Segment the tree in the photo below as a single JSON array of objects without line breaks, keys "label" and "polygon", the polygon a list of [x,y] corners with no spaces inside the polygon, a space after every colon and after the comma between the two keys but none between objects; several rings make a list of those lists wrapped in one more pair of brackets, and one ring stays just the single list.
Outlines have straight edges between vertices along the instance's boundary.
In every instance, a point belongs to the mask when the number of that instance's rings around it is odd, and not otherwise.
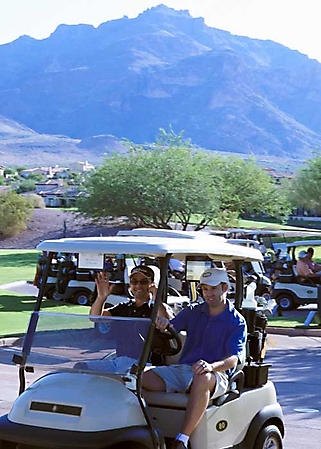
[{"label": "tree", "polygon": [[215,200],[218,195],[210,171],[210,155],[204,152],[198,152],[189,147],[188,143],[182,141],[180,136],[166,135],[161,135],[152,150],[147,150],[142,147],[129,144],[129,155],[125,156],[115,154],[107,158],[103,166],[90,175],[86,183],[87,195],[78,202],[79,211],[97,219],[101,218],[125,216],[138,225],[169,228],[171,222],[179,220],[185,230],[193,214],[197,214],[204,225],[210,221],[217,211],[219,206]]},{"label": "tree", "polygon": [[317,156],[314,158],[306,161],[306,165],[298,171],[294,179],[286,184],[287,190],[288,198],[293,208],[296,208],[301,206],[308,210],[313,210],[320,214],[321,212],[321,200],[320,196],[321,186],[321,156]]},{"label": "tree", "polygon": [[14,190],[16,190],[16,193],[21,193],[30,192],[36,190],[36,185],[34,180],[27,178],[29,179],[25,179],[19,182],[18,187]]},{"label": "tree", "polygon": [[229,220],[237,218],[242,214],[246,213],[255,215],[264,213],[267,216],[282,219],[289,211],[289,206],[284,191],[274,184],[270,176],[256,164],[254,159],[244,160],[235,156],[224,158],[217,156],[213,158],[213,171],[216,184],[220,197],[220,213],[216,220],[218,225],[225,225],[219,220],[224,221],[225,217]]},{"label": "tree", "polygon": [[27,220],[29,217],[33,209],[31,203],[25,198],[21,196],[14,192],[9,192],[7,193],[0,193],[0,214],[1,218],[0,223],[0,237],[5,237],[16,234],[21,230],[25,228]]},{"label": "tree", "polygon": [[274,217],[278,216],[286,210],[286,202],[281,190],[276,187],[267,173],[257,166],[254,160],[246,161],[236,157],[225,158],[208,151],[203,151],[192,148],[189,142],[183,141],[182,134],[176,136],[171,129],[168,134],[162,129],[155,143],[150,149],[128,143],[128,156],[114,154],[106,159],[104,165],[90,175],[85,185],[87,194],[77,204],[80,211],[96,219],[125,216],[138,225],[167,228],[178,220],[184,230],[191,221],[199,220],[196,229],[201,229],[214,220],[216,225],[223,226],[234,224],[241,214],[246,212],[255,214],[259,212]]}]

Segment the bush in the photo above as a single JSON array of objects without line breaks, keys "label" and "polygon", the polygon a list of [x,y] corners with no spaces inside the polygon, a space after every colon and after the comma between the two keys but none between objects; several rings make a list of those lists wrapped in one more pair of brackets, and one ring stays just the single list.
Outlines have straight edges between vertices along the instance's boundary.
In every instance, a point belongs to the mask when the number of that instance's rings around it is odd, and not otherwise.
[{"label": "bush", "polygon": [[40,196],[36,194],[27,194],[29,195],[24,195],[27,200],[29,201],[33,208],[40,209],[44,209],[46,206],[43,198]]},{"label": "bush", "polygon": [[25,229],[27,221],[33,209],[31,202],[26,198],[14,192],[7,193],[0,193],[0,238],[3,237],[13,236],[23,229]]}]

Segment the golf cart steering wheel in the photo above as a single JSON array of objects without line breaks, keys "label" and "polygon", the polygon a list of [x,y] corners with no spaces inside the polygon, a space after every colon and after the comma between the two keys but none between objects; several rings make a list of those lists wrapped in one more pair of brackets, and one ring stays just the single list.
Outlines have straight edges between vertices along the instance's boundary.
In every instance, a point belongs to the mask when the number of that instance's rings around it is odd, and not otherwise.
[{"label": "golf cart steering wheel", "polygon": [[152,347],[153,352],[161,354],[165,356],[173,356],[177,354],[181,351],[182,347],[182,342],[180,337],[177,331],[172,327],[168,325],[165,331],[160,331],[159,329],[155,329]]}]

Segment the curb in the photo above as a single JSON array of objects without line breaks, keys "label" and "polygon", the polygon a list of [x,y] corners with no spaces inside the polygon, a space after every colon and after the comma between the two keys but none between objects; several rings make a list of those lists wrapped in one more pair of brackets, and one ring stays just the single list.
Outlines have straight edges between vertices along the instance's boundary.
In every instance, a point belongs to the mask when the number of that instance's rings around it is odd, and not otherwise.
[{"label": "curb", "polygon": [[267,334],[272,334],[287,335],[292,337],[299,336],[317,337],[321,337],[321,328],[291,328],[269,327],[269,326],[266,328]]},{"label": "curb", "polygon": [[18,281],[4,284],[0,285],[0,289],[7,290],[5,289],[17,287],[24,285],[28,283],[28,281],[22,280],[23,281]]},{"label": "curb", "polygon": [[22,337],[2,337],[4,338],[0,338],[0,347],[12,346],[15,342],[21,338]]}]

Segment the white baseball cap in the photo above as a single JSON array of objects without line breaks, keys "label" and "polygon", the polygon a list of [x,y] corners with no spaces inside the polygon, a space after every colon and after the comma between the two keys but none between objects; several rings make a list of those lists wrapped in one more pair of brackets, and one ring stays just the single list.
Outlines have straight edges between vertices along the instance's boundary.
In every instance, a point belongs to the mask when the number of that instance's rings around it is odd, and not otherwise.
[{"label": "white baseball cap", "polygon": [[224,268],[211,268],[207,269],[201,274],[200,279],[200,284],[206,284],[214,287],[220,284],[221,283],[225,283],[229,285],[228,275],[226,269]]},{"label": "white baseball cap", "polygon": [[300,251],[298,255],[299,259],[305,258],[308,254],[307,251],[303,250],[301,251]]}]

